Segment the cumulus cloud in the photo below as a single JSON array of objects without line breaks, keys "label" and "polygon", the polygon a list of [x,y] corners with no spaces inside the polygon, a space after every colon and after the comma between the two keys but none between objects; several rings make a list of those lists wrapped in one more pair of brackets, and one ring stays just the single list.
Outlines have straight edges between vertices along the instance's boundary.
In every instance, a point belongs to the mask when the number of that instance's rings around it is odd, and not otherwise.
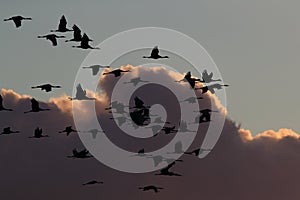
[{"label": "cumulus cloud", "polygon": [[[33,113],[24,116],[23,112],[30,107],[30,95],[21,95],[11,90],[2,89],[5,106],[14,108],[14,112],[0,112],[0,128],[10,126],[22,132],[17,135],[6,135],[0,137],[0,157],[1,161],[0,170],[1,177],[0,186],[1,190],[0,198],[19,199],[24,198],[33,199],[42,198],[47,200],[68,198],[77,199],[101,197],[107,199],[153,199],[153,194],[140,192],[137,188],[141,186],[153,184],[166,188],[155,196],[159,199],[173,199],[177,200],[188,199],[196,200],[201,199],[241,199],[245,200],[262,199],[283,200],[281,199],[298,200],[300,195],[298,187],[300,160],[299,154],[300,150],[299,135],[290,129],[270,130],[254,135],[249,130],[239,129],[235,123],[227,117],[226,118],[221,137],[212,152],[202,160],[189,155],[184,155],[181,159],[185,161],[177,164],[172,170],[181,173],[183,177],[164,177],[154,176],[154,173],[140,174],[129,174],[116,171],[100,163],[96,159],[82,160],[74,160],[66,158],[74,148],[80,149],[84,148],[76,134],[69,136],[58,134],[58,131],[69,125],[74,125],[72,114],[72,102],[68,100],[66,95],[60,97],[52,98],[47,102],[41,102],[41,106],[51,108],[50,112]],[[88,91],[88,96],[95,96],[99,107],[98,112],[107,113],[103,108],[109,104],[112,90],[119,79],[112,76],[102,76],[99,85],[101,94]],[[146,79],[154,74],[170,84],[184,76],[168,71],[162,67],[151,69],[135,68],[134,73],[128,73],[128,79],[139,75]],[[147,150],[154,148],[140,141],[134,145],[126,138],[117,134],[118,129],[112,128],[109,133],[116,144],[129,145],[129,150],[136,151],[145,146]],[[204,96],[204,101],[200,101],[201,106],[208,106],[214,103],[220,110],[219,114],[226,116],[226,111],[215,96],[209,93]],[[40,126],[50,137],[42,140],[33,140],[28,138],[36,126]],[[198,135],[189,150],[193,150],[201,145],[207,125],[199,126]],[[98,187],[85,188],[81,186],[82,183],[94,179],[101,179],[105,184]],[[188,88],[185,83],[179,85],[178,90],[183,92]],[[76,109],[84,110],[84,102],[78,102]],[[153,91],[149,89],[145,97],[153,96]],[[112,120],[105,120],[106,126],[112,126]],[[133,69],[133,66],[125,66],[124,69]],[[31,188],[35,188],[33,193]]]}]

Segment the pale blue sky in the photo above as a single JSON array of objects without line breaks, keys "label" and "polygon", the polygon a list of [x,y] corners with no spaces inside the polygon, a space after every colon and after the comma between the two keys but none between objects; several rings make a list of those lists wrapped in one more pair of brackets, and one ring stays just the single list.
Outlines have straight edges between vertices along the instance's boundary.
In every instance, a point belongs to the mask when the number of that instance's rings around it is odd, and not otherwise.
[{"label": "pale blue sky", "polygon": [[[54,49],[47,41],[36,39],[37,35],[48,33],[50,29],[56,28],[58,21],[62,14],[66,16],[70,26],[75,23],[92,37],[97,44],[114,34],[132,28],[148,26],[154,26],[174,29],[184,33],[198,41],[209,53],[217,64],[225,82],[231,84],[227,91],[227,107],[231,118],[242,123],[243,127],[251,130],[254,134],[269,129],[276,129],[284,127],[300,132],[300,111],[298,107],[300,98],[298,91],[298,81],[300,61],[300,31],[299,24],[300,14],[298,10],[300,6],[300,2],[290,0],[286,1],[271,0],[259,1],[234,0],[226,1],[217,0],[203,1],[182,1],[174,0],[164,1],[148,0],[120,1],[112,0],[104,2],[96,1],[57,1],[9,0],[0,2],[0,15],[1,19],[17,14],[33,17],[33,22],[24,22],[24,26],[18,31],[11,23],[0,21],[0,57],[1,63],[0,82],[1,88],[12,89],[21,94],[29,94],[44,99],[54,96],[59,96],[64,92],[71,95],[75,75],[79,66],[89,51],[82,51],[71,48],[63,43]],[[36,90],[31,90],[30,86],[45,82],[61,84],[65,90],[57,90],[49,95]]]}]

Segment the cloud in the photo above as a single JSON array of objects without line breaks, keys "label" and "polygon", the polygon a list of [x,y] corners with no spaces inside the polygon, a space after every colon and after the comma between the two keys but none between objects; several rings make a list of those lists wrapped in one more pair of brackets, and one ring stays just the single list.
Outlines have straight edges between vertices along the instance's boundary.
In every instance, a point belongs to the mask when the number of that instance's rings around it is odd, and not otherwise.
[{"label": "cloud", "polygon": [[[183,177],[164,177],[154,176],[154,173],[140,174],[130,174],[116,171],[102,164],[95,159],[81,160],[75,160],[66,158],[74,148],[80,149],[84,148],[76,133],[68,136],[57,133],[68,125],[73,125],[72,110],[72,102],[68,100],[66,95],[50,99],[48,102],[41,102],[41,106],[51,108],[51,111],[24,115],[23,112],[30,107],[30,95],[21,95],[11,90],[1,89],[5,105],[14,109],[14,112],[0,112],[0,128],[11,126],[17,130],[21,130],[21,134],[0,136],[0,171],[1,177],[0,186],[1,190],[0,198],[19,199],[25,197],[29,199],[43,198],[44,200],[70,198],[75,200],[101,197],[105,199],[153,199],[153,195],[139,191],[137,187],[153,184],[166,188],[155,196],[159,199],[172,199],[176,200],[189,199],[193,200],[204,199],[212,200],[219,199],[241,199],[245,200],[262,199],[283,200],[281,199],[298,200],[300,195],[298,184],[300,177],[298,170],[300,166],[300,150],[299,135],[290,129],[281,129],[277,131],[269,130],[254,136],[249,130],[239,129],[235,123],[227,117],[223,129],[221,137],[212,152],[202,160],[185,154],[181,159],[185,161],[177,164],[171,170],[181,173]],[[132,143],[131,139],[120,134],[113,121],[104,119],[105,127],[109,127],[108,132],[111,140],[117,144],[134,152],[144,147],[147,151],[163,144],[168,139],[163,137],[149,144],[140,140]],[[106,113],[105,109],[111,96],[111,91],[119,79],[112,76],[102,76],[100,83],[101,94],[88,91],[88,96],[95,96],[97,104],[100,108],[96,110],[101,114]],[[170,72],[161,67],[151,69],[135,68],[134,73],[128,73],[128,79],[139,75],[145,79],[154,75],[159,78],[163,78],[166,84],[173,84],[175,80],[182,79],[182,75]],[[169,99],[165,100],[164,95],[173,95],[164,88],[147,89],[147,94],[136,93],[140,95],[145,95],[146,103],[153,103],[148,98],[158,94],[157,89],[162,95],[161,102],[167,107],[170,103]],[[226,111],[215,96],[209,93],[204,95],[205,99],[199,103],[202,108],[214,103],[220,110],[219,114],[226,115]],[[189,150],[197,149],[202,143],[207,124],[203,124],[198,131],[198,135]],[[40,126],[50,138],[38,140],[29,139],[36,126]],[[93,187],[81,187],[82,183],[94,179],[104,180],[104,185]],[[178,104],[171,102],[171,109],[165,108],[170,116],[175,111]],[[187,88],[187,84],[179,84],[177,92],[184,93]],[[77,102],[77,110],[84,110],[85,102]],[[133,69],[132,65],[124,68]],[[83,111],[83,115],[89,115]]]}]

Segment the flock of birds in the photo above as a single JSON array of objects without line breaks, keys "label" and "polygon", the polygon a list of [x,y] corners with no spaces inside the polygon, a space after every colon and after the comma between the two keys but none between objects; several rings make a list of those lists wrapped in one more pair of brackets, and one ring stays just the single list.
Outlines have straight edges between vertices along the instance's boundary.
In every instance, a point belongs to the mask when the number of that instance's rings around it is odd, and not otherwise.
[{"label": "flock of birds", "polygon": [[[113,118],[109,118],[116,120],[119,126],[131,120],[134,127],[144,126],[149,124],[150,117],[149,106],[145,105],[143,100],[136,96],[134,99],[134,106],[131,107],[123,104],[117,101],[111,102],[110,107],[105,108],[109,113],[113,113],[121,114],[121,116]],[[174,82],[187,82],[192,90],[201,90],[202,95],[210,91],[213,95],[217,89],[218,90],[228,86],[227,84],[213,83],[215,82],[220,82],[220,79],[214,79],[212,72],[208,73],[207,70],[204,70],[201,78],[192,77],[191,72],[187,72],[183,79]],[[79,42],[79,46],[73,46],[74,48],[91,49],[98,49],[100,48],[90,46],[89,42],[93,41],[88,37],[86,33],[82,34],[80,28],[74,24],[71,30],[67,26],[67,21],[64,15],[62,15],[57,30],[52,30],[49,32],[61,32],[59,33],[73,32],[73,38],[64,41],[67,42]],[[155,125],[147,128],[152,128],[154,138],[160,133],[165,133],[166,135],[178,132],[198,132],[195,130],[188,130],[187,122],[183,121],[180,122],[177,130],[175,126],[165,126],[165,124],[172,124],[169,122],[165,122],[158,116],[153,122]],[[182,162],[182,160],[177,160],[170,158],[166,158],[162,156],[154,156],[146,154],[144,149],[140,149],[134,156],[140,156],[153,159],[155,167],[156,166],[164,161],[168,163],[167,167],[163,168],[155,175],[164,176],[182,176],[178,173],[169,170],[178,162]],[[211,149],[204,149],[198,148],[189,152],[184,152],[182,148],[182,144],[180,141],[175,144],[175,151],[169,154],[185,154],[197,156],[206,151],[211,151]],[[90,97],[87,96],[87,92],[82,88],[81,84],[77,84],[75,97],[69,97],[70,100],[96,100],[96,98]],[[202,123],[211,121],[211,112],[217,112],[208,108],[198,111],[201,115],[198,116],[193,123]],[[104,131],[93,129],[85,131],[79,131],[71,127],[73,126],[68,126],[63,130],[59,131],[59,133],[64,133],[68,136],[72,133],[76,133],[83,132],[92,134],[93,138],[96,138],[97,134]],[[84,159],[94,157],[85,149],[79,151],[75,148],[72,153],[68,158]],[[31,100],[31,109],[24,112],[24,114],[29,113],[34,113],[51,110],[48,108],[41,108],[38,101],[33,97]],[[54,89],[63,88],[58,85],[53,85],[48,83],[46,84],[32,86],[31,89],[40,89],[46,92],[50,92]],[[21,27],[23,20],[33,20],[29,17],[14,16],[3,20],[6,21],[13,21],[16,27],[17,28]],[[150,56],[143,56],[143,58],[150,59],[168,59],[170,56],[161,56],[157,45],[152,50]],[[42,36],[38,36],[38,38],[44,38],[50,41],[53,46],[57,46],[57,39],[61,38],[65,38],[65,36],[58,35],[52,33]],[[125,73],[131,72],[131,70],[115,69],[108,72],[102,73],[102,75],[112,75],[117,78],[118,77]],[[94,65],[82,67],[85,69],[92,69],[92,75],[95,76],[99,73],[100,69],[110,68],[110,66]],[[43,129],[39,127],[35,127],[33,136],[28,137],[38,139],[50,136],[43,134]],[[143,191],[147,191],[151,190],[156,193],[165,188],[152,185],[148,185],[146,186],[137,188]],[[139,77],[136,77],[127,82],[122,83],[125,84],[132,84],[136,86],[140,83],[147,83],[147,80],[143,80]],[[13,130],[9,127],[4,127],[0,135],[19,134],[21,131]],[[179,102],[182,103],[198,103],[198,100],[203,99],[203,97],[189,97]],[[6,108],[4,105],[2,96],[0,94],[0,111],[14,111],[10,108]],[[85,185],[103,184],[103,181],[94,180],[81,184]],[[198,82],[206,85],[200,87],[196,87]],[[129,107],[130,112],[129,114],[125,111],[125,107]],[[123,115],[127,113],[127,117]],[[205,84],[212,83],[209,85]]]}]

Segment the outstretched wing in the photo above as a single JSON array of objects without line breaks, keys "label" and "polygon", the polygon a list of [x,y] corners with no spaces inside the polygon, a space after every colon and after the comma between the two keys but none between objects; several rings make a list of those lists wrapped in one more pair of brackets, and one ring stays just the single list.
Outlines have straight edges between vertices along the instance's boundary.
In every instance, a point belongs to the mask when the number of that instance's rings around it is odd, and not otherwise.
[{"label": "outstretched wing", "polygon": [[81,38],[81,31],[78,26],[74,24],[72,28],[74,32],[73,33],[74,38]]},{"label": "outstretched wing", "polygon": [[66,28],[67,22],[65,16],[63,15],[60,20],[58,28],[59,30],[64,29]]},{"label": "outstretched wing", "polygon": [[3,104],[3,98],[1,94],[0,97],[0,108]]},{"label": "outstretched wing", "polygon": [[57,41],[56,37],[49,37],[48,39],[50,40],[53,46],[57,46]]},{"label": "outstretched wing", "polygon": [[18,28],[21,26],[21,21],[22,20],[18,19],[13,18],[13,21],[17,29]]},{"label": "outstretched wing", "polygon": [[85,92],[82,88],[81,84],[78,84],[76,88],[77,89],[76,96],[76,97],[80,97],[85,96]]},{"label": "outstretched wing", "polygon": [[94,76],[98,74],[97,73],[99,72],[99,67],[94,67],[96,66],[92,67],[92,72]]}]

